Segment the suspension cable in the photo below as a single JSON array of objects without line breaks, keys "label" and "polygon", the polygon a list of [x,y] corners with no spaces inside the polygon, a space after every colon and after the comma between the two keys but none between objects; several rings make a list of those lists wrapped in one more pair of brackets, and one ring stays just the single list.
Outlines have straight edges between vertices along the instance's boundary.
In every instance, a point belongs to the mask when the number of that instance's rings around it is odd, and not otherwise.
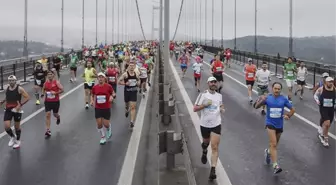
[{"label": "suspension cable", "polygon": [[142,23],[140,13],[139,11],[138,0],[135,0],[136,4],[137,11],[140,25],[143,37],[146,42],[146,38],[144,32]]},{"label": "suspension cable", "polygon": [[180,10],[177,22],[175,32],[172,40],[175,40],[175,37],[177,33],[177,28],[178,30],[181,15],[183,6],[184,0],[182,0],[181,3]]}]

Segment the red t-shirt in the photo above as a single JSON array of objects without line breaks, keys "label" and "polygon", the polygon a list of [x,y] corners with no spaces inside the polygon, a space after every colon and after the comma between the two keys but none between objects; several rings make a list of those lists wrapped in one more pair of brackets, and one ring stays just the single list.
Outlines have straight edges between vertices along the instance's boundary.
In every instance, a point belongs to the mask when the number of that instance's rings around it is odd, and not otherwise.
[{"label": "red t-shirt", "polygon": [[92,94],[95,96],[96,96],[95,108],[98,109],[107,109],[111,108],[110,97],[113,93],[114,91],[111,85],[105,83],[102,85],[98,84],[93,86],[92,90]]},{"label": "red t-shirt", "polygon": [[46,93],[45,100],[45,102],[58,102],[59,100],[59,94],[53,95],[51,92],[51,91],[58,92],[60,89],[57,84],[57,81],[56,80],[52,80],[52,81],[47,80],[44,84],[44,89]]},{"label": "red t-shirt", "polygon": [[116,84],[117,80],[118,70],[117,68],[108,68],[106,72],[107,78],[108,78],[108,82],[112,84]]}]

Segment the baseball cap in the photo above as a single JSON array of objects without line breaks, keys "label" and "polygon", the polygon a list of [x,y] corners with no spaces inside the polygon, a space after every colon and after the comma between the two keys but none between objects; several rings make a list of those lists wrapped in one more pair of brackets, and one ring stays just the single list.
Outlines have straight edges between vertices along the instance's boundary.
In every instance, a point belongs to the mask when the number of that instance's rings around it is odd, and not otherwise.
[{"label": "baseball cap", "polygon": [[328,77],[329,77],[329,74],[326,72],[325,71],[322,75],[323,78]]},{"label": "baseball cap", "polygon": [[331,77],[327,77],[325,81],[328,82],[333,81],[335,80]]},{"label": "baseball cap", "polygon": [[207,82],[216,81],[218,80],[214,77],[212,76],[208,78]]},{"label": "baseball cap", "polygon": [[101,76],[106,77],[106,75],[104,73],[100,72],[99,74],[98,72],[98,77]]}]

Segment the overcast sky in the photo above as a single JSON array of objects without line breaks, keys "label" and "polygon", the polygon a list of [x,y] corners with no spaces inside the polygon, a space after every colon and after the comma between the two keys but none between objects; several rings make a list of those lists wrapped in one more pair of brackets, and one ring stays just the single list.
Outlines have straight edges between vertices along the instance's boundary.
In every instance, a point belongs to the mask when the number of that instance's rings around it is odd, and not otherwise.
[{"label": "overcast sky", "polygon": [[[336,28],[335,21],[336,5],[335,0],[293,0],[293,34],[295,37],[312,36],[324,36],[335,35]],[[28,39],[38,39],[51,42],[60,40],[61,16],[61,0],[28,0]],[[258,35],[275,36],[289,36],[289,0],[258,0]],[[202,18],[202,38],[204,38],[204,30],[207,29],[207,38],[211,39],[211,18],[212,0],[184,0],[188,7],[187,12],[183,11],[177,36],[181,38],[185,33],[185,28],[189,29],[188,36],[196,33],[199,38],[200,32],[200,15]],[[24,11],[24,0],[0,0],[0,39],[23,39]],[[73,42],[81,43],[81,32],[82,0],[64,0],[64,27],[65,31],[64,36],[64,44],[73,44]],[[237,37],[245,36],[254,34],[254,0],[237,0]],[[127,18],[124,19],[129,26],[127,30],[119,30],[120,34],[125,33],[139,37],[141,33],[135,4],[135,0],[119,0],[120,5],[127,3]],[[85,0],[85,34],[87,44],[95,41],[95,0]],[[140,12],[146,37],[151,37],[152,15],[152,5],[159,5],[152,0],[138,0]],[[232,39],[234,36],[234,0],[224,0],[224,39]],[[105,9],[105,0],[98,0],[98,29],[99,33],[98,38],[99,42],[104,41]],[[170,32],[172,37],[175,30],[177,20],[180,8],[181,0],[170,0]],[[118,0],[108,0],[108,41],[112,40],[112,4],[114,1],[115,9],[114,19],[115,23],[115,29],[117,32],[117,10]],[[214,33],[214,38],[220,38],[221,5],[221,0],[215,0],[214,17],[215,26]],[[207,3],[207,27],[204,26],[205,3]],[[192,12],[193,8],[192,4],[194,1],[197,5],[197,13],[196,17]],[[158,26],[158,21],[159,13],[154,13],[155,25]],[[189,16],[186,27],[186,15]],[[122,19],[120,9],[120,25]]]}]

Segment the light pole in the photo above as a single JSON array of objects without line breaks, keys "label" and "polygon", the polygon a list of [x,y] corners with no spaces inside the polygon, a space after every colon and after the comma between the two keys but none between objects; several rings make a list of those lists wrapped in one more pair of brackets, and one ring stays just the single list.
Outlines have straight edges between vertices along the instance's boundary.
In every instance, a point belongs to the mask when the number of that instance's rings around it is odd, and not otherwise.
[{"label": "light pole", "polygon": [[120,20],[119,22],[120,18],[120,0],[118,0],[117,13],[117,43],[121,42],[120,41],[120,33],[119,35],[120,28],[119,30],[120,26]]},{"label": "light pole", "polygon": [[237,44],[236,42],[237,36],[236,38],[237,24],[237,0],[235,0],[234,3],[234,50],[238,49],[237,48]]},{"label": "light pole", "polygon": [[105,0],[105,45],[107,45],[107,0]]},{"label": "light pole", "polygon": [[163,0],[160,0],[160,14],[159,18],[160,16],[160,22],[159,20],[160,24],[159,33],[160,44],[160,48],[161,50],[159,51],[159,55],[161,55],[161,52],[163,48],[163,40],[162,36],[163,28],[163,18],[162,20],[163,16]]},{"label": "light pole", "polygon": [[257,0],[255,0],[255,30],[254,45],[254,52],[256,55],[257,51]]},{"label": "light pole", "polygon": [[212,0],[212,48],[214,45],[214,0]]},{"label": "light pole", "polygon": [[28,8],[28,4],[27,0],[25,0],[24,7],[24,43],[23,56],[27,57],[28,59],[28,49],[27,34],[27,20]]},{"label": "light pole", "polygon": [[289,10],[290,17],[289,20],[290,24],[289,25],[289,54],[287,54],[291,57],[293,57],[294,53],[293,55],[293,37],[292,33],[293,29],[292,30],[293,22],[293,1],[291,0],[289,0],[290,7]]},{"label": "light pole", "polygon": [[98,0],[96,0],[96,46],[98,46]]},{"label": "light pole", "polygon": [[199,18],[200,22],[199,29],[200,27],[199,31],[200,33],[200,37],[199,40],[201,45],[202,43],[202,0],[199,0]]},{"label": "light pole", "polygon": [[62,12],[61,15],[61,52],[65,51],[64,50],[63,43],[64,45],[63,40],[64,26],[64,0],[62,0],[62,4],[61,11]]},{"label": "light pole", "polygon": [[84,48],[84,22],[85,24],[84,20],[84,16],[85,6],[85,2],[86,1],[82,0],[82,48]]},{"label": "light pole", "polygon": [[114,27],[114,0],[112,0],[112,44],[114,44],[114,30],[115,32]]},{"label": "light pole", "polygon": [[223,34],[224,30],[223,32],[224,29],[224,25],[223,23],[224,13],[223,14],[224,5],[223,0],[221,2],[221,46],[222,50],[224,47],[224,43],[223,36],[224,32]]},{"label": "light pole", "polygon": [[204,14],[205,20],[205,42],[204,40],[206,47],[207,45],[207,4],[206,0],[204,0],[205,2],[205,16]]}]

